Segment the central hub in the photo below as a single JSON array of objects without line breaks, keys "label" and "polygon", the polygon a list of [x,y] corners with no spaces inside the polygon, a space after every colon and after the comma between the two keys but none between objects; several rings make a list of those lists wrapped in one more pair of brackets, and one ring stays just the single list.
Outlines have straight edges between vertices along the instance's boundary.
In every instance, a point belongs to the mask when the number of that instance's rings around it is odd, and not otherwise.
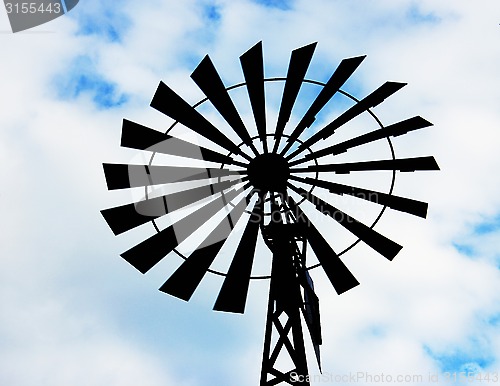
[{"label": "central hub", "polygon": [[289,177],[290,171],[288,163],[282,155],[273,153],[265,153],[259,155],[252,159],[248,165],[247,170],[249,180],[255,188],[263,191],[276,192],[285,192],[287,183]]}]

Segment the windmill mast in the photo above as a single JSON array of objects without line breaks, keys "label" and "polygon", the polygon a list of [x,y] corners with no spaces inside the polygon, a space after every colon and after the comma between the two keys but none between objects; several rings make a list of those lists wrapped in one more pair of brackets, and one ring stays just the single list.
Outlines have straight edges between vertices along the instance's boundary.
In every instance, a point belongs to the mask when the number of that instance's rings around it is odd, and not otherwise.
[{"label": "windmill mast", "polygon": [[[284,222],[281,216],[279,206],[272,193],[271,198],[271,222],[263,228],[263,235],[267,245],[271,250],[273,255],[269,296],[260,385],[264,386],[273,385],[283,382],[293,384],[298,380],[301,380],[300,384],[309,385],[308,376],[308,371],[300,313],[304,311],[304,303],[301,292],[301,283],[305,270],[305,252],[306,244],[304,228],[296,222]],[[292,365],[292,368],[280,368],[280,360]]]}]

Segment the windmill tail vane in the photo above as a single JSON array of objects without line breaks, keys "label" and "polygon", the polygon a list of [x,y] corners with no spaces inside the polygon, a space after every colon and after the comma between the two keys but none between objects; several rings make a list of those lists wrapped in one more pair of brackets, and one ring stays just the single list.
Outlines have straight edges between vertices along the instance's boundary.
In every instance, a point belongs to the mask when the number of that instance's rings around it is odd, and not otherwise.
[{"label": "windmill tail vane", "polygon": [[[146,274],[165,258],[181,258],[181,264],[160,287],[161,292],[189,301],[207,274],[223,276],[223,282],[214,304],[214,310],[235,313],[244,313],[251,280],[270,279],[260,385],[293,384],[309,384],[303,326],[307,327],[318,366],[321,372],[320,347],[322,340],[319,305],[311,273],[314,268],[321,267],[337,293],[341,294],[360,284],[343,262],[342,255],[362,242],[390,261],[403,247],[374,229],[387,208],[423,218],[427,216],[428,203],[393,194],[397,172],[440,170],[433,157],[396,158],[392,139],[431,126],[430,122],[417,116],[384,126],[371,110],[403,87],[405,83],[387,82],[360,100],[341,88],[366,57],[344,58],[326,82],[307,79],[306,75],[316,47],[316,43],[292,50],[286,77],[265,78],[262,42],[258,42],[240,57],[244,82],[229,87],[225,85],[209,56],[205,56],[190,76],[206,97],[192,106],[165,83],[160,82],[150,106],[175,121],[166,131],[162,132],[129,120],[123,119],[121,146],[139,151],[149,157],[149,162],[125,164],[103,163],[108,190],[128,189],[137,195],[131,203],[102,210],[102,215],[115,235],[121,235],[139,227],[151,229],[151,235],[120,255],[141,273]],[[332,197],[356,202],[379,211],[374,220],[358,219],[334,205]],[[356,240],[345,249],[335,252],[318,222],[327,224],[333,230],[353,235]],[[376,126],[336,143],[331,136],[342,129],[348,133],[358,116],[367,116]],[[348,183],[350,175],[390,175],[387,191],[365,185]],[[365,152],[367,159],[346,162],[345,154],[358,154],[366,146],[385,142],[391,154],[389,158],[373,158],[373,151]],[[351,104],[321,128],[317,115],[328,110],[335,96],[345,98]],[[301,92],[303,84],[317,87],[319,91],[295,125],[298,101],[307,99]],[[275,84],[283,86],[275,122],[270,115],[265,96]],[[204,116],[202,106],[212,106],[225,123],[216,125]],[[218,257],[223,249],[226,255],[230,247],[232,259],[226,271],[217,270]],[[233,90],[246,91],[249,114],[241,115],[245,108],[241,99],[232,98]],[[186,256],[177,248],[188,239],[194,250]],[[258,275],[256,267],[268,264],[267,275]],[[182,138],[185,131],[199,140]],[[262,239],[269,251],[256,246]],[[309,249],[316,259],[311,260]]]}]

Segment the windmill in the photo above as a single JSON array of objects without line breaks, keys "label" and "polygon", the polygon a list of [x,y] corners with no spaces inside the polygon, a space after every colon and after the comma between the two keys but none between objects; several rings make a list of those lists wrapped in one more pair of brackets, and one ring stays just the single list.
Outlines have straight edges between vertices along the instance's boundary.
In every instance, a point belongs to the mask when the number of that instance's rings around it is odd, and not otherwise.
[{"label": "windmill", "polygon": [[[340,89],[366,57],[362,56],[342,60],[326,83],[310,80],[305,77],[317,43],[292,50],[286,77],[265,79],[262,43],[258,42],[240,57],[245,82],[226,87],[210,58],[206,56],[190,76],[207,97],[192,106],[161,81],[151,102],[153,108],[173,119],[174,123],[163,133],[125,119],[122,128],[121,147],[151,152],[148,164],[103,164],[108,190],[144,187],[144,197],[136,202],[103,210],[102,214],[116,236],[146,223],[152,223],[156,233],[120,255],[140,272],[146,273],[173,251],[184,260],[159,290],[188,302],[207,273],[223,275],[223,283],[215,301],[214,310],[235,313],[244,313],[250,280],[268,278],[270,283],[260,385],[309,383],[302,323],[308,328],[318,364],[320,368],[321,329],[318,299],[310,273],[313,268],[321,267],[339,295],[360,284],[339,256],[361,241],[391,261],[403,247],[373,229],[387,208],[424,218],[427,214],[427,203],[394,195],[393,191],[396,173],[440,169],[433,157],[396,158],[391,138],[433,125],[419,115],[384,127],[371,109],[403,87],[405,83],[387,82],[361,100]],[[353,198],[382,209],[369,226],[331,204],[332,196]],[[377,173],[381,171],[392,175],[388,193],[343,183],[336,177],[357,172]],[[331,162],[352,150],[383,141],[387,141],[391,156],[386,159],[366,160],[355,162]],[[318,226],[318,221],[329,221],[354,235],[357,240],[341,252],[336,253]],[[376,129],[330,145],[332,135],[363,114],[367,114],[378,124]],[[351,105],[311,135],[311,127],[320,113],[337,94],[351,100]],[[320,89],[299,121],[292,125],[292,115],[303,84],[314,85]],[[270,275],[253,276],[257,242],[261,237],[272,254]],[[283,85],[276,122],[272,131],[266,108],[266,86],[275,83]],[[243,120],[230,94],[235,89],[246,89],[253,120],[254,135]],[[236,233],[240,239],[231,251],[232,259],[226,272],[217,271],[211,267],[228,239]],[[206,103],[211,104],[233,132],[232,140],[197,109]],[[202,145],[170,134],[173,129],[181,126],[214,146]],[[174,156],[181,160],[181,165],[154,163],[158,155]],[[186,216],[159,227],[159,219],[182,210]],[[187,257],[177,249],[187,238],[196,248]],[[210,230],[194,241],[190,237],[200,226],[211,224]],[[317,259],[312,265],[306,257],[309,247]],[[288,357],[288,367],[283,367],[278,358]]]}]

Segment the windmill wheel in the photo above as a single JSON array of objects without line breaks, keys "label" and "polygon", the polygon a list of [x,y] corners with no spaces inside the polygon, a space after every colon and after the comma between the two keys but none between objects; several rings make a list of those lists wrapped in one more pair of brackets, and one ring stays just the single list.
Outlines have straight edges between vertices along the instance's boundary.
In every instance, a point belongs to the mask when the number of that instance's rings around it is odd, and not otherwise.
[{"label": "windmill wheel", "polygon": [[[116,236],[151,221],[157,233],[120,255],[142,273],[146,273],[173,250],[185,259],[159,290],[188,301],[207,273],[223,275],[224,281],[213,309],[243,314],[250,280],[268,278],[268,275],[252,276],[257,239],[265,224],[273,223],[272,215],[277,213],[281,221],[292,213],[294,222],[307,225],[306,237],[318,260],[307,268],[322,267],[339,295],[359,284],[338,256],[362,241],[389,260],[393,259],[402,247],[376,231],[374,226],[387,208],[425,218],[427,213],[427,203],[392,195],[396,171],[439,170],[434,157],[396,158],[390,138],[430,126],[429,122],[418,116],[387,126],[382,125],[371,109],[402,88],[405,83],[387,82],[361,100],[340,89],[366,57],[362,56],[342,60],[326,83],[305,79],[316,43],[292,51],[286,78],[264,78],[262,46],[260,42],[240,57],[245,82],[229,87],[225,86],[210,58],[206,56],[190,76],[207,97],[192,106],[164,83],[160,83],[151,103],[152,107],[173,119],[174,123],[165,134],[127,120],[123,121],[121,146],[153,153],[148,164],[103,164],[108,190],[144,187],[144,199],[125,205],[103,210],[102,214]],[[310,204],[329,221],[336,223],[356,237],[340,254],[335,252],[311,219]],[[331,204],[330,197],[349,196],[380,208],[378,214],[368,225]],[[348,184],[334,178],[352,172],[385,172],[391,175],[387,193]],[[352,162],[331,162],[348,152],[379,141],[386,141],[390,150],[389,158]],[[246,223],[227,273],[211,269],[219,252],[239,222]],[[362,114],[369,114],[377,123],[378,129],[337,142],[331,140],[331,136]],[[336,95],[343,95],[353,103],[331,121],[311,134],[309,129],[320,113]],[[266,86],[276,83],[284,84],[275,126],[271,131],[266,103]],[[321,88],[297,123],[291,126],[292,116],[301,89],[306,83]],[[247,90],[254,123],[245,123],[230,93],[234,89]],[[198,247],[187,257],[175,249],[205,223],[213,225],[207,233],[196,241]],[[158,223],[160,217],[189,209],[194,203],[195,209],[161,229]],[[198,110],[209,104],[215,109],[225,122],[215,125]],[[180,165],[155,163],[160,155],[180,157]],[[177,128],[194,134],[203,144],[172,134]],[[228,130],[221,130],[222,125],[228,126]]]}]

